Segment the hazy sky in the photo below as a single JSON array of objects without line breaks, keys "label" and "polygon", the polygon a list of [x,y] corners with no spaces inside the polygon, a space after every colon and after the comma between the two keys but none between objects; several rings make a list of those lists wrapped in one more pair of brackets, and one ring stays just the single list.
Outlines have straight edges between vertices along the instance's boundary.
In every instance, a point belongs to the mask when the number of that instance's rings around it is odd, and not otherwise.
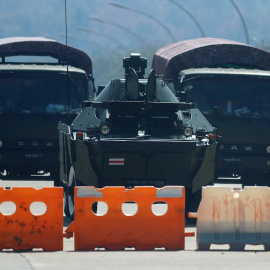
[{"label": "hazy sky", "polygon": [[[108,48],[119,45],[117,41],[125,47],[144,43],[136,35],[140,36],[146,42],[154,42],[158,41],[165,45],[177,41],[193,38],[202,37],[201,29],[207,37],[220,37],[245,42],[247,41],[244,25],[237,10],[230,0],[135,0],[117,0],[113,1],[103,0],[67,0],[68,33],[70,37],[70,42],[84,47],[83,43],[94,39],[99,43],[105,44]],[[12,36],[45,36],[64,41],[65,25],[64,9],[65,5],[65,0],[11,0],[5,1],[1,0],[0,5],[0,38]],[[270,0],[233,0],[239,9],[246,25],[250,43],[259,42],[263,39],[269,41],[268,32],[270,4]],[[109,3],[117,3],[135,11],[127,10],[115,7]],[[90,17],[101,18],[104,22],[94,20]],[[178,7],[174,2],[178,3]]]},{"label": "hazy sky", "polygon": [[[270,18],[269,14],[270,8],[270,0],[135,0],[67,0],[68,44],[84,51],[89,54],[96,66],[95,70],[104,68],[104,63],[98,68],[100,54],[107,56],[119,54],[118,61],[131,52],[139,52],[149,48],[150,56],[159,48],[168,44],[188,39],[198,38],[203,36],[229,39],[246,43],[248,40],[251,45],[258,46],[262,43],[262,39],[268,46],[270,42],[269,32]],[[65,0],[0,0],[0,38],[16,36],[41,36],[53,39],[65,43]],[[116,3],[125,7],[125,9],[117,7],[111,3]],[[121,62],[118,66],[121,70]]]}]

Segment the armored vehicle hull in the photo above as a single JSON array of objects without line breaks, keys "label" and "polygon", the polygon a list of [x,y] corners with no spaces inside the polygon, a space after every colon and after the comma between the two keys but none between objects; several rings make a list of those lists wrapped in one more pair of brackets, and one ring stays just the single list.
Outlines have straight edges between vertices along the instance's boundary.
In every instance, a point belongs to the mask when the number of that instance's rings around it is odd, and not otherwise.
[{"label": "armored vehicle hull", "polygon": [[[214,176],[214,165],[217,142],[216,142],[213,128],[198,109],[192,109],[193,104],[179,102],[163,81],[158,79],[153,70],[147,80],[141,77],[139,71],[135,71],[131,66],[126,72],[126,78],[120,80],[116,79],[111,81],[100,94],[91,102],[84,102],[82,111],[71,125],[59,124],[60,144],[60,159],[61,167],[60,176],[65,188],[65,214],[73,218],[74,212],[73,204],[74,194],[74,185],[87,185],[99,187],[110,186],[123,186],[131,188],[135,186],[152,186],[161,187],[165,185],[182,185],[187,188],[188,206],[197,208],[199,200],[195,200],[195,195],[199,194],[202,186],[212,183]],[[131,55],[130,61],[142,59],[135,55]]]}]

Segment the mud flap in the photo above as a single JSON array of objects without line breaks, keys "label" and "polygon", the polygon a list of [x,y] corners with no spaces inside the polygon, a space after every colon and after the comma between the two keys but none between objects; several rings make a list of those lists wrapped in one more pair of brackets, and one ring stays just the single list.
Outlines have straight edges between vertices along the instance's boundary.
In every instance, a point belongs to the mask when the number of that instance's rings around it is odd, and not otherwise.
[{"label": "mud flap", "polygon": [[216,154],[217,142],[215,142],[206,149],[203,161],[200,168],[194,178],[193,177],[192,193],[194,193],[199,190],[204,186],[211,183],[214,179],[215,159]]}]

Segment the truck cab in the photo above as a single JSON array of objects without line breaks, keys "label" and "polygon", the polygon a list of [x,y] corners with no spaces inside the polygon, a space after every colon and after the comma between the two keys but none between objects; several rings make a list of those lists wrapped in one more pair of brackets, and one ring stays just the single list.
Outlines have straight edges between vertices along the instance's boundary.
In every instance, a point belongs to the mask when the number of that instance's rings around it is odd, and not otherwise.
[{"label": "truck cab", "polygon": [[[269,185],[268,179],[270,166],[270,127],[269,123],[270,119],[270,71],[259,70],[255,69],[217,68],[195,68],[181,71],[179,77],[180,89],[186,92],[187,100],[194,103],[211,123],[217,127],[219,133],[222,137],[220,144],[220,149],[216,165],[216,174],[219,176],[234,177],[241,176],[242,185]],[[216,105],[222,109],[222,117],[221,121],[217,122],[213,119],[213,109]]]},{"label": "truck cab", "polygon": [[[92,67],[90,58],[81,51],[49,39],[39,38],[9,38],[0,40],[0,122],[1,126],[0,133],[0,169],[2,178],[28,178],[37,175],[47,175],[54,180],[55,184],[59,184],[59,160],[58,123],[71,123],[81,109],[80,105],[83,100],[90,99],[93,92]],[[86,65],[80,65],[84,58]]]},{"label": "truck cab", "polygon": [[[220,137],[220,148],[217,155],[215,171],[215,179],[224,180],[228,179],[240,180],[242,185],[269,185],[270,169],[270,124],[269,120],[270,76],[270,53],[261,49],[235,41],[217,38],[198,38],[170,44],[157,50],[153,58],[152,66],[181,101],[185,100],[194,104],[217,129],[217,133]],[[222,118],[219,122],[215,116],[218,108],[222,114]]]}]

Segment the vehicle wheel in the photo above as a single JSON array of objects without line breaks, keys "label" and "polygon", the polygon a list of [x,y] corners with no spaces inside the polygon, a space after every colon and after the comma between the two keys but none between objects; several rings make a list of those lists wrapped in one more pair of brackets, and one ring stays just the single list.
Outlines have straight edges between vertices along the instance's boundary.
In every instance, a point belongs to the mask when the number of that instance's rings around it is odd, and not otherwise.
[{"label": "vehicle wheel", "polygon": [[72,220],[74,220],[74,189],[76,185],[76,180],[74,167],[72,166],[71,166],[69,174],[69,177],[68,182],[65,188],[64,195],[64,211],[66,215],[67,216]]},{"label": "vehicle wheel", "polygon": [[67,185],[64,185],[64,212],[66,216],[66,217],[70,217],[69,209],[68,204],[68,196]]}]

